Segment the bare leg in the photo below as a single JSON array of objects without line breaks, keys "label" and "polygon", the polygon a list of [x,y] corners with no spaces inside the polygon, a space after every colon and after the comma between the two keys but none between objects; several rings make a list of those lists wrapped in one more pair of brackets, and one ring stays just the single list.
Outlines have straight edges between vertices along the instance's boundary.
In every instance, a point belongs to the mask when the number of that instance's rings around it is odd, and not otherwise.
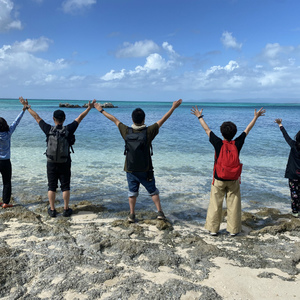
[{"label": "bare leg", "polygon": [[48,197],[50,205],[50,209],[53,210],[55,209],[55,204],[56,192],[52,191],[48,191]]},{"label": "bare leg", "polygon": [[131,214],[135,214],[135,209],[136,201],[137,197],[129,197],[130,215]]},{"label": "bare leg", "polygon": [[66,190],[68,191],[63,191],[64,208],[66,211],[69,207],[70,193],[70,190]]},{"label": "bare leg", "polygon": [[151,196],[154,203],[156,207],[157,211],[162,211],[160,200],[160,198],[158,194],[157,195],[153,195]]}]

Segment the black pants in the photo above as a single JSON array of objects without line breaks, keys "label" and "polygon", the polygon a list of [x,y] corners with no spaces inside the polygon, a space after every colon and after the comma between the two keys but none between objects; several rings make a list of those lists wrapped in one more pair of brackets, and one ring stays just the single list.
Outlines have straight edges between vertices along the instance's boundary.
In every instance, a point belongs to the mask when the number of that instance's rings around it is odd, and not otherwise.
[{"label": "black pants", "polygon": [[297,213],[300,212],[300,180],[298,179],[289,179],[289,184],[291,196],[291,205],[292,211],[293,213]]},{"label": "black pants", "polygon": [[47,162],[47,167],[48,187],[48,191],[56,191],[56,190],[58,186],[58,181],[60,181],[61,187],[62,192],[70,190],[71,169],[71,160],[67,161],[69,162],[63,163],[59,163]]},{"label": "black pants", "polygon": [[12,188],[11,186],[12,168],[10,159],[6,159],[8,160],[0,160],[0,172],[2,176],[3,188],[3,194],[2,199],[4,203],[8,204],[10,201]]}]

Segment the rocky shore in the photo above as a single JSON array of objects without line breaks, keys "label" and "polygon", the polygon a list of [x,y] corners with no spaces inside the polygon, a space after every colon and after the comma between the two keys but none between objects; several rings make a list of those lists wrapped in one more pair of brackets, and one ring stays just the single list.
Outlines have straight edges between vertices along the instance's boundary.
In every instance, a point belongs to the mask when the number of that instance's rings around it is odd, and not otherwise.
[{"label": "rocky shore", "polygon": [[[225,230],[226,222],[222,223],[222,230],[216,238],[208,235],[202,224],[182,219],[172,215],[165,221],[156,220],[154,212],[137,212],[138,223],[132,224],[127,223],[127,211],[110,212],[103,206],[84,201],[71,204],[74,214],[69,218],[63,218],[62,208],[58,208],[59,216],[51,219],[47,214],[47,203],[37,199],[35,206],[16,204],[14,208],[0,210],[0,299],[178,299],[184,300],[191,299],[298,299],[300,292],[300,219],[285,215],[276,210],[267,208],[254,213],[243,212],[243,232],[235,237],[230,237]],[[224,211],[224,221],[226,221],[226,211]]]},{"label": "rocky shore", "polygon": [[[89,105],[86,103],[82,106],[81,106],[77,104],[76,105],[68,103],[59,103],[59,107],[64,108],[85,108]],[[109,102],[101,104],[102,107],[105,108],[117,108],[117,106],[114,106],[112,103]]]}]

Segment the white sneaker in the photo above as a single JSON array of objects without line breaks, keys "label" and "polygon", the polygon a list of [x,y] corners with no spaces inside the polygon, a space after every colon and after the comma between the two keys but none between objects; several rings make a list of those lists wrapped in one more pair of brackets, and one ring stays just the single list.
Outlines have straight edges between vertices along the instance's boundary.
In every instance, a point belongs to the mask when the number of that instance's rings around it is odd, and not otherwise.
[{"label": "white sneaker", "polygon": [[217,236],[217,233],[215,232],[210,232],[210,235],[213,236]]}]

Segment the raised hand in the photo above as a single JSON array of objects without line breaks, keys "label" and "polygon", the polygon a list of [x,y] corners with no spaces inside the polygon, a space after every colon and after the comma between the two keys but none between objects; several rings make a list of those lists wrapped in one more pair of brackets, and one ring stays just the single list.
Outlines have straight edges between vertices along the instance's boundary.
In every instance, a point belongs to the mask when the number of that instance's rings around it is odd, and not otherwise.
[{"label": "raised hand", "polygon": [[199,111],[197,106],[193,107],[192,106],[191,113],[194,114],[196,117],[200,117],[202,114],[203,109],[202,109]]},{"label": "raised hand", "polygon": [[91,103],[89,100],[88,104],[88,108],[93,108],[96,106],[94,106],[96,102],[95,98]]},{"label": "raised hand", "polygon": [[259,118],[257,117],[264,116],[266,111],[266,110],[262,108],[258,111],[257,113],[256,108],[254,113],[255,117]]},{"label": "raised hand", "polygon": [[28,100],[26,99],[25,101],[24,98],[22,96],[20,97],[19,98],[20,103],[24,106],[28,106]]},{"label": "raised hand", "polygon": [[176,108],[180,106],[182,102],[182,99],[180,99],[178,100],[173,102],[172,106],[174,107],[172,108]]}]

